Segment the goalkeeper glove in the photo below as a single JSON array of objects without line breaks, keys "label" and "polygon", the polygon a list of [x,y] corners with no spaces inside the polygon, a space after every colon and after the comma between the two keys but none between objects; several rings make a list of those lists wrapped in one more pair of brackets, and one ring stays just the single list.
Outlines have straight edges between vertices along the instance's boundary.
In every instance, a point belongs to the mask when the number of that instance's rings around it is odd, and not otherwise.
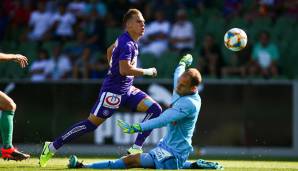
[{"label": "goalkeeper glove", "polygon": [[142,132],[142,130],[140,124],[138,123],[131,125],[126,122],[122,120],[117,120],[117,125],[121,128],[124,133],[132,134],[138,132]]},{"label": "goalkeeper glove", "polygon": [[186,55],[182,57],[179,63],[179,65],[185,65],[185,67],[188,67],[192,64],[193,58],[191,54],[186,54]]}]

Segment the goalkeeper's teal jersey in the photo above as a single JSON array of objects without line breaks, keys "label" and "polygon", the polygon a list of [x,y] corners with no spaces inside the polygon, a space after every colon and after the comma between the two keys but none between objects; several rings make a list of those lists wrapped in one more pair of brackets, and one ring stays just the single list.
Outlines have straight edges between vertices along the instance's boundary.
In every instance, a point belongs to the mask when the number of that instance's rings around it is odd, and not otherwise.
[{"label": "goalkeeper's teal jersey", "polygon": [[180,165],[188,158],[189,154],[193,150],[192,146],[192,142],[191,138],[192,138],[196,123],[199,113],[201,105],[201,99],[198,93],[190,95],[184,96],[179,96],[175,91],[177,84],[178,80],[181,75],[185,70],[185,66],[181,65],[176,68],[174,79],[174,89],[172,99],[172,104],[170,108],[166,110],[158,117],[147,121],[140,124],[143,131],[161,127],[167,125],[168,130],[166,135],[160,142],[160,146],[164,147],[172,152],[179,160]]}]

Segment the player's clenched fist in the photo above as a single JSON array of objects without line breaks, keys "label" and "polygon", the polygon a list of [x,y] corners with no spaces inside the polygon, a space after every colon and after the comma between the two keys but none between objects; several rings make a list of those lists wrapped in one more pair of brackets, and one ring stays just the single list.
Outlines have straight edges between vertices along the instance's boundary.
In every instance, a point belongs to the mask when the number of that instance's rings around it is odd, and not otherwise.
[{"label": "player's clenched fist", "polygon": [[157,71],[155,67],[152,68],[144,69],[143,68],[144,72],[144,76],[145,75],[156,77],[157,75]]}]

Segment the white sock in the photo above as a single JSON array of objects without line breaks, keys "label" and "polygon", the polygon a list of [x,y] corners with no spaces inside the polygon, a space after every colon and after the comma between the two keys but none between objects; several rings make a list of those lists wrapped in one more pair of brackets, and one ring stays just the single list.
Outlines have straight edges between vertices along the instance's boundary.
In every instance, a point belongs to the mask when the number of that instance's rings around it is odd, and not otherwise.
[{"label": "white sock", "polygon": [[135,149],[142,149],[142,146],[141,146],[134,144],[133,147]]},{"label": "white sock", "polygon": [[54,147],[52,142],[51,144],[50,142],[49,147],[50,152],[55,153],[56,153],[57,149],[54,148],[56,147]]}]

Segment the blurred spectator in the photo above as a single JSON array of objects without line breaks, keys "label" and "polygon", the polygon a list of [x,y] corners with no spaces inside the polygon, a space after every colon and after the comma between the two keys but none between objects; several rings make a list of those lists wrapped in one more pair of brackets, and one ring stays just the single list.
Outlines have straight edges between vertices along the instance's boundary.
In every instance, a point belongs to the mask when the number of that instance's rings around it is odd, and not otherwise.
[{"label": "blurred spectator", "polygon": [[91,49],[89,48],[85,48],[80,58],[76,60],[73,69],[73,78],[78,79],[89,79],[87,78],[93,79],[97,79],[104,78],[107,72],[109,67],[107,62],[106,58],[102,57],[102,54],[100,53],[91,54]]},{"label": "blurred spectator", "polygon": [[170,36],[171,37],[170,41],[174,49],[179,51],[179,53],[186,53],[191,51],[194,47],[195,39],[195,35],[193,25],[190,21],[187,20],[187,15],[185,10],[183,9],[179,9],[176,15],[176,22],[173,26]]},{"label": "blurred spectator", "polygon": [[251,2],[252,4],[252,6],[250,10],[245,13],[245,16],[246,20],[253,22],[254,22],[255,19],[258,19],[258,17],[273,18],[277,15],[276,10],[275,12],[276,0],[256,0]]},{"label": "blurred spectator", "polygon": [[234,53],[230,56],[227,62],[226,66],[223,67],[221,71],[222,78],[223,77],[228,77],[235,76],[245,78],[247,75],[247,69],[248,69],[251,56],[251,48],[250,44],[246,44],[248,45],[242,50],[240,52]]},{"label": "blurred spectator", "polygon": [[103,51],[105,47],[105,39],[106,41],[105,33],[105,29],[104,20],[103,22],[102,17],[99,16],[97,11],[96,9],[92,9],[91,13],[85,21],[83,28],[84,31],[86,35],[86,43],[92,50],[93,51]]},{"label": "blurred spectator", "polygon": [[107,28],[110,27],[119,27],[119,21],[116,21],[115,16],[110,12],[108,12],[105,18],[105,25]]},{"label": "blurred spectator", "polygon": [[219,47],[215,42],[213,35],[209,34],[206,34],[203,41],[203,46],[202,46],[199,54],[198,67],[202,73],[207,75],[208,76],[213,77],[215,78],[220,76],[220,72],[222,65],[222,55],[221,51]]},{"label": "blurred spectator", "polygon": [[53,14],[50,13],[45,11],[45,3],[41,1],[39,1],[38,4],[38,10],[33,11],[30,17],[29,26],[32,30],[29,34],[29,39],[34,40],[42,40],[45,35],[49,30],[51,27],[53,23]]},{"label": "blurred spectator", "polygon": [[283,4],[285,15],[290,16],[296,19],[297,21],[298,19],[298,1],[296,0],[282,0],[281,3],[283,3]]},{"label": "blurred spectator", "polygon": [[89,0],[89,3],[86,4],[84,12],[86,16],[90,15],[93,10],[96,10],[97,14],[101,17],[102,17],[102,18],[106,16],[107,12],[107,7],[105,3],[101,0]]},{"label": "blurred spectator", "polygon": [[73,41],[69,41],[65,44],[64,49],[64,50],[71,58],[72,59],[76,60],[76,58],[77,58],[83,53],[83,49],[87,46],[86,43],[86,36],[84,32],[82,31],[78,31],[80,32],[76,32],[76,39]]},{"label": "blurred spectator", "polygon": [[149,3],[151,3],[145,0],[129,0],[130,6],[131,8],[135,8],[143,12],[143,13],[145,12],[145,8],[148,8],[146,7]]},{"label": "blurred spectator", "polygon": [[48,59],[48,52],[44,49],[39,49],[37,57],[38,58],[34,61],[33,61],[29,69],[29,73],[32,81],[42,81],[46,80],[47,75],[46,74],[46,69],[49,62]]},{"label": "blurred spectator", "polygon": [[116,20],[116,25],[119,26],[121,26],[122,22],[121,22],[123,18],[122,18],[123,16],[130,7],[130,5],[131,5],[129,1],[125,0],[109,0],[108,3],[109,7],[108,9],[110,17],[114,19],[115,22]]},{"label": "blurred spectator", "polygon": [[54,47],[53,51],[53,55],[49,60],[49,62],[46,68],[46,73],[48,78],[53,80],[57,80],[64,79],[68,78],[72,68],[71,63],[67,55],[62,54],[61,49],[62,48],[61,45],[58,45]]},{"label": "blurred spectator", "polygon": [[155,20],[150,23],[145,30],[145,34],[143,38],[142,39],[143,43],[141,51],[144,53],[151,53],[158,57],[164,52],[169,49],[168,48],[168,43],[170,31],[170,22],[166,20],[165,21],[164,14],[162,11],[156,11],[155,14]]},{"label": "blurred spectator", "polygon": [[87,5],[85,1],[83,0],[72,0],[68,5],[67,9],[72,13],[76,15],[77,16],[83,16],[84,14],[84,10],[86,9],[86,5]]},{"label": "blurred spectator", "polygon": [[0,43],[3,40],[6,34],[6,31],[9,24],[9,17],[4,11],[3,6],[0,5]]},{"label": "blurred spectator", "polygon": [[249,72],[251,76],[255,76],[258,75],[266,78],[271,77],[275,77],[279,75],[278,69],[279,51],[277,47],[274,43],[270,42],[270,36],[268,32],[266,31],[262,31],[259,36],[259,42],[256,43],[253,48],[252,56],[252,60],[249,68]]},{"label": "blurred spectator", "polygon": [[259,14],[262,16],[272,16],[276,15],[274,13],[274,6],[276,2],[276,0],[258,0],[259,8]]},{"label": "blurred spectator", "polygon": [[90,78],[93,79],[100,79],[104,78],[106,74],[108,71],[109,66],[107,61],[107,57],[106,59],[105,55],[100,55],[102,56],[95,56],[91,59],[90,72]]},{"label": "blurred spectator", "polygon": [[224,3],[224,8],[223,12],[225,17],[230,18],[228,17],[238,16],[240,13],[242,9],[243,4],[243,0],[225,0]]},{"label": "blurred spectator", "polygon": [[59,6],[59,11],[58,11],[54,14],[53,19],[54,24],[53,26],[55,29],[55,36],[62,40],[67,40],[73,37],[73,25],[74,25],[76,21],[76,17],[71,13],[66,11],[66,4],[61,3]]},{"label": "blurred spectator", "polygon": [[153,6],[151,10],[158,10],[163,11],[165,19],[171,22],[172,23],[174,22],[177,11],[177,9],[179,9],[178,3],[177,0],[167,0],[159,1],[161,0],[157,0],[153,1]]},{"label": "blurred spectator", "polygon": [[4,13],[8,16],[11,16],[11,11],[12,13],[15,9],[15,2],[11,0],[2,0],[1,3],[1,7],[4,9],[2,9]]},{"label": "blurred spectator", "polygon": [[31,4],[29,3],[24,3],[23,1],[19,0],[15,0],[14,2],[13,0],[15,7],[14,6],[14,10],[11,11],[11,21],[12,25],[19,27],[27,27],[27,25],[29,21],[31,10]]},{"label": "blurred spectator", "polygon": [[78,78],[87,79],[89,78],[90,69],[91,61],[90,57],[91,55],[91,50],[89,48],[85,48],[80,58],[77,59],[74,64],[72,72],[73,78],[78,79]]}]

